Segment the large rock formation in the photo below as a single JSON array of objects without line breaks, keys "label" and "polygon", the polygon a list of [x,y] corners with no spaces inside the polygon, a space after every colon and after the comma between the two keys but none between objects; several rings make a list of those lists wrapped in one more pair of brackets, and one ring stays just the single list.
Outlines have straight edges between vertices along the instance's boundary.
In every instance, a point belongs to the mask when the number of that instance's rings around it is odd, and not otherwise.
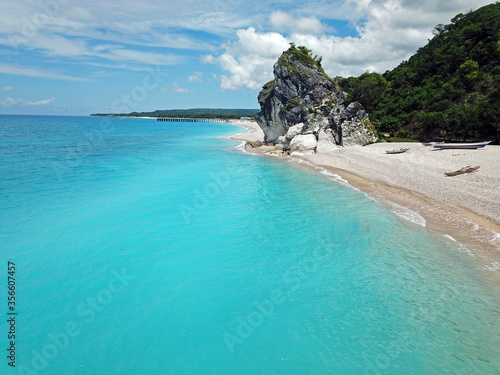
[{"label": "large rock formation", "polygon": [[346,93],[341,91],[338,85],[330,78],[326,74],[322,68],[319,59],[313,58],[305,47],[297,47],[293,46],[286,50],[274,65],[274,79],[263,86],[258,98],[261,109],[256,118],[257,122],[264,132],[266,142],[277,144],[282,144],[293,152],[307,153],[314,152],[329,152],[340,146],[359,144],[366,144],[377,139],[375,130],[361,104],[357,102],[350,103],[346,108],[345,103]]}]

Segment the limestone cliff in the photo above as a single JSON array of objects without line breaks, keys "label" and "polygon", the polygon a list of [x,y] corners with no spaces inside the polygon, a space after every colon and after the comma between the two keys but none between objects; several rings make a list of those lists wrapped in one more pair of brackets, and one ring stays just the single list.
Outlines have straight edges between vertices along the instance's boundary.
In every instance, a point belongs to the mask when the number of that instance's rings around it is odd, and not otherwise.
[{"label": "limestone cliff", "polygon": [[274,80],[265,84],[258,98],[261,109],[256,118],[265,135],[265,141],[276,144],[281,144],[292,151],[304,153],[313,152],[326,152],[334,150],[336,147],[355,144],[364,144],[376,140],[375,130],[361,104],[357,102],[345,106],[345,100],[347,93],[341,91],[338,85],[326,75],[320,64],[320,59],[311,57],[309,50],[304,47],[296,47],[292,45],[289,50],[285,51],[274,65]]}]

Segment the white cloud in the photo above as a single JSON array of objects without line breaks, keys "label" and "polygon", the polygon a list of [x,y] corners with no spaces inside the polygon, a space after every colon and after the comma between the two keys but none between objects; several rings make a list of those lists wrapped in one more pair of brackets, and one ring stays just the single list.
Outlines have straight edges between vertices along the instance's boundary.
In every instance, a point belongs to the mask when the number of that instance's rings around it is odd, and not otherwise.
[{"label": "white cloud", "polygon": [[55,98],[53,97],[49,99],[46,99],[33,102],[34,101],[24,101],[26,100],[20,98],[16,99],[14,99],[10,97],[9,97],[0,103],[0,104],[5,107],[9,107],[18,105],[33,106],[41,106],[48,105],[54,102]]},{"label": "white cloud", "polygon": [[25,102],[26,105],[33,106],[47,105],[52,103],[55,99],[53,96],[52,98],[38,101],[34,102],[28,101]]},{"label": "white cloud", "polygon": [[180,85],[176,83],[173,83],[173,91],[176,93],[189,93],[196,92],[196,90],[192,90],[185,88],[180,87]]},{"label": "white cloud", "polygon": [[180,57],[168,54],[155,53],[139,51],[129,50],[130,49],[114,48],[116,49],[111,49],[104,53],[97,54],[97,56],[115,61],[123,61],[143,64],[148,65],[173,65],[178,63],[182,60]]},{"label": "white cloud", "polygon": [[302,17],[296,18],[289,14],[281,11],[276,11],[272,12],[269,18],[270,24],[279,31],[288,31],[292,30],[295,32],[307,34],[318,34],[327,30],[315,16],[306,17]]},{"label": "white cloud", "polygon": [[244,88],[248,88],[252,90],[260,88],[262,84],[272,78],[272,67],[276,59],[289,45],[287,39],[282,35],[278,33],[259,33],[253,28],[247,28],[249,29],[237,31],[238,40],[225,46],[225,53],[219,56],[207,55],[203,57],[202,61],[206,63],[219,65],[224,70],[230,74],[220,76],[222,90],[238,90]]},{"label": "white cloud", "polygon": [[199,71],[195,71],[193,74],[188,77],[188,81],[191,82],[195,81],[198,82],[203,82],[203,73]]},{"label": "white cloud", "polygon": [[2,91],[20,91],[20,90],[14,87],[10,86],[5,86],[7,87],[3,87]]}]

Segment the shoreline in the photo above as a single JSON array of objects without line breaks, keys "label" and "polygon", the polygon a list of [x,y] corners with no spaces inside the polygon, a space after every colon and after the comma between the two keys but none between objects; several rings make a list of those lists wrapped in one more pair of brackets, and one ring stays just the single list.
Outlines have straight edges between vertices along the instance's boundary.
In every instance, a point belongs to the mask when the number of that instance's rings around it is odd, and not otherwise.
[{"label": "shoreline", "polygon": [[[484,150],[450,150],[434,152],[432,148],[416,143],[378,143],[366,147],[358,146],[339,148],[338,153],[283,156],[266,154],[274,148],[267,146],[245,149],[246,153],[276,158],[292,162],[295,166],[311,170],[325,170],[324,174],[338,176],[352,187],[364,193],[391,211],[402,220],[425,227],[428,232],[442,238],[459,243],[478,266],[489,274],[486,281],[500,298],[500,207],[500,191],[495,193],[500,177],[492,177],[488,172],[500,165],[500,147],[491,149],[487,154],[473,154]],[[232,125],[246,128],[248,132],[231,135],[227,138],[244,142],[263,141],[263,133],[257,123],[244,120],[230,121]],[[477,172],[463,176],[460,180],[455,177],[446,177],[443,171],[451,171],[454,164],[469,162],[472,166],[476,160],[482,161],[483,174]],[[410,146],[409,155],[386,155],[382,150]],[[418,220],[414,220],[406,216],[414,214]],[[403,160],[397,156],[406,156]]]}]

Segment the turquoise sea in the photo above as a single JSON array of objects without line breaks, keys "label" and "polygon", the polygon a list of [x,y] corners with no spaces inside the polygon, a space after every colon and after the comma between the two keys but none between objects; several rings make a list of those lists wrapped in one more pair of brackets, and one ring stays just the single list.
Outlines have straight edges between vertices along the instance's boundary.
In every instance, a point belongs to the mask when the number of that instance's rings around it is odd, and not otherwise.
[{"label": "turquoise sea", "polygon": [[[242,130],[224,123],[178,123],[139,119],[82,117],[0,116],[0,257],[2,274],[1,374],[405,374],[500,374],[500,302],[483,282],[486,270],[478,269],[458,244],[430,233],[425,228],[404,221],[362,193],[317,172],[299,169],[286,162],[241,153],[234,148],[239,143],[222,137]],[[9,353],[7,302],[7,262],[15,263],[15,368],[9,367],[5,353]]]}]

